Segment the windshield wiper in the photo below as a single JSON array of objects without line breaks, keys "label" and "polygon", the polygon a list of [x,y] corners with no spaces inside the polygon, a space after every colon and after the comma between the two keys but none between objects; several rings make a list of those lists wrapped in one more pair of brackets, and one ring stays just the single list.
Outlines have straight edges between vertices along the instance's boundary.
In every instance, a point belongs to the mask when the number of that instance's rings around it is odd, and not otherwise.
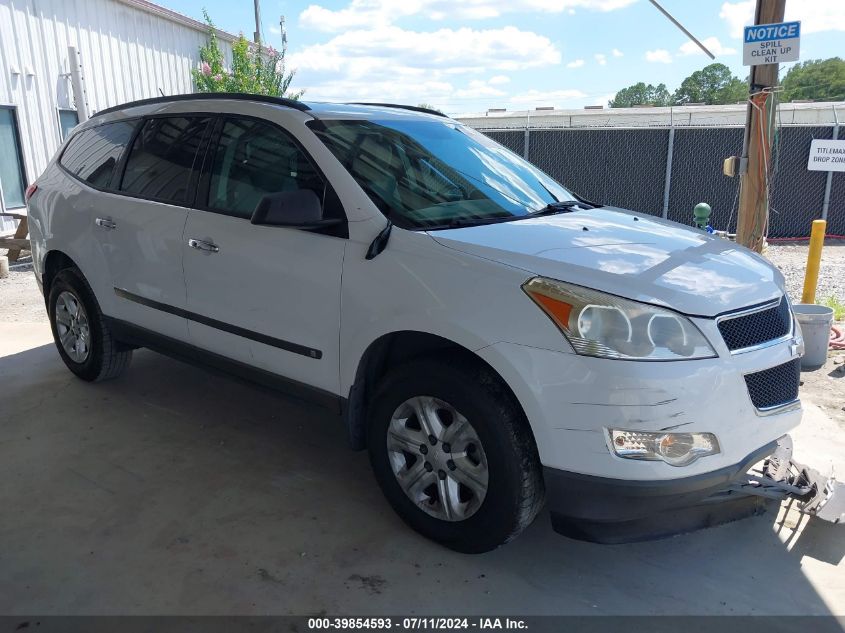
[{"label": "windshield wiper", "polygon": [[416,227],[419,230],[427,231],[432,230],[439,230],[459,228],[484,225],[518,220],[528,216],[497,216],[482,218],[463,218],[457,217],[445,223]]},{"label": "windshield wiper", "polygon": [[459,228],[514,221],[522,220],[528,218],[555,214],[567,211],[574,207],[578,207],[585,210],[594,208],[594,205],[578,200],[567,200],[549,203],[547,206],[524,215],[497,216],[482,218],[465,218],[457,217],[445,223],[418,227],[419,230],[438,230]]},{"label": "windshield wiper", "polygon": [[547,215],[551,215],[563,212],[569,211],[574,207],[579,207],[586,210],[594,208],[594,206],[586,202],[578,200],[566,200],[553,202],[538,210],[533,211],[525,217],[535,217]]}]

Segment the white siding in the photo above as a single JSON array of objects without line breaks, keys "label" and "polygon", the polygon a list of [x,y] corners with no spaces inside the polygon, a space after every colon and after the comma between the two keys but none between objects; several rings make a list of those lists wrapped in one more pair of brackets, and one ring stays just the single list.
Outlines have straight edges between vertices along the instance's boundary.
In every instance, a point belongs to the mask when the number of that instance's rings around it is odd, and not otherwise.
[{"label": "white siding", "polygon": [[[193,92],[191,69],[197,66],[199,48],[208,38],[201,24],[142,0],[0,0],[0,105],[16,106],[27,184],[40,174],[61,143],[57,108],[73,108],[71,81],[63,75],[69,71],[68,46],[75,46],[79,52],[90,114],[114,105],[143,98]],[[230,35],[219,33],[218,40],[226,55],[230,55]],[[11,220],[0,218],[0,232],[6,232],[15,227]]]}]

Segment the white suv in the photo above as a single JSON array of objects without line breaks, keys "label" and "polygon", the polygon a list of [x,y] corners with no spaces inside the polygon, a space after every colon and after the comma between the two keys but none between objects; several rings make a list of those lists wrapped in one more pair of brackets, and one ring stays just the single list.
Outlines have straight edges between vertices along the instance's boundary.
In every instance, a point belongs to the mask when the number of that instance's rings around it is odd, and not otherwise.
[{"label": "white suv", "polygon": [[28,193],[35,272],[44,294],[59,354],[72,372],[89,381],[113,378],[124,370],[137,346],[235,373],[329,407],[341,415],[354,448],[368,448],[376,477],[394,510],[415,530],[455,550],[482,553],[510,540],[526,528],[547,500],[557,531],[602,543],[642,539],[688,530],[756,511],[758,498],[723,492],[800,420],[799,360],[802,344],[778,271],[755,253],[691,228],[584,200],[502,146],[452,119],[418,108],[389,105],[304,103],[250,95],[222,94],[156,98],[102,111],[77,129]]}]

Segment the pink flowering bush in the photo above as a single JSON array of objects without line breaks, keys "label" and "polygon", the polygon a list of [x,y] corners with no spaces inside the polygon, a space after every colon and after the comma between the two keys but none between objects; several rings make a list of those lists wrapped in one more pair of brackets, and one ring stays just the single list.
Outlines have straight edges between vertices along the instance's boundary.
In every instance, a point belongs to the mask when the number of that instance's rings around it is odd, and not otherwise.
[{"label": "pink flowering bush", "polygon": [[209,28],[209,39],[205,46],[200,48],[200,64],[192,73],[197,92],[237,92],[275,96],[299,99],[304,91],[289,92],[290,84],[294,76],[294,71],[286,73],[284,57],[279,51],[271,46],[264,47],[250,42],[241,34],[232,45],[232,60],[231,69],[226,68],[225,57],[219,46],[215,33],[215,27],[208,14],[204,12]]}]

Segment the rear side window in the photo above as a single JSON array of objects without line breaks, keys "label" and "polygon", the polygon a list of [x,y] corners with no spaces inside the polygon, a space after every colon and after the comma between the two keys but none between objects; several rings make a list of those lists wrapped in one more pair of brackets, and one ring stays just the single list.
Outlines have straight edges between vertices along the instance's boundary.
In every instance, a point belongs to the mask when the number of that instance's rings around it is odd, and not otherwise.
[{"label": "rear side window", "polygon": [[84,130],[73,136],[61,157],[60,164],[74,176],[97,188],[108,188],[116,165],[130,140],[137,121],[122,121],[102,125]]},{"label": "rear side window", "polygon": [[237,217],[250,218],[261,198],[267,194],[302,189],[312,189],[322,200],[325,188],[322,178],[305,154],[293,140],[280,129],[274,125],[250,119],[229,118],[224,122],[211,164],[208,207]]},{"label": "rear side window", "polygon": [[189,182],[199,148],[211,118],[205,117],[161,117],[147,120],[135,140],[130,151],[121,183],[120,190],[127,193],[154,200],[176,204],[184,204],[189,201]]}]

